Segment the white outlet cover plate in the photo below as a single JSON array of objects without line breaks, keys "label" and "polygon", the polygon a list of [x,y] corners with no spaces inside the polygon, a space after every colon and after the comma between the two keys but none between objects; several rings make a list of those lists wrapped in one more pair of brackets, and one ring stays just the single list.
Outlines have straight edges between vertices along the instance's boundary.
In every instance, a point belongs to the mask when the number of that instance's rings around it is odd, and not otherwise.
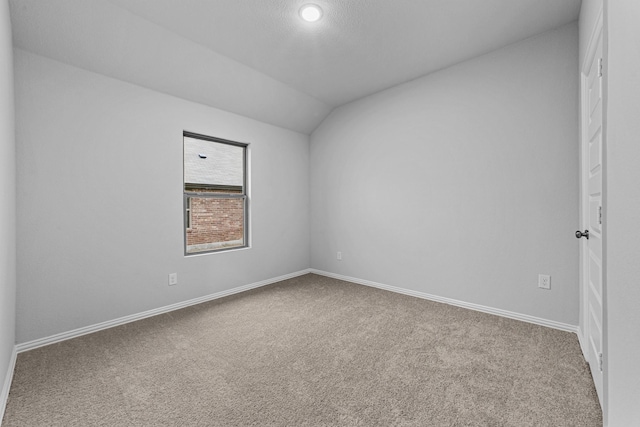
[{"label": "white outlet cover plate", "polygon": [[550,290],[551,279],[550,275],[545,275],[541,274],[539,275],[538,286],[540,288]]},{"label": "white outlet cover plate", "polygon": [[170,286],[178,284],[177,283],[177,273],[171,273],[173,274],[169,274],[169,284]]}]

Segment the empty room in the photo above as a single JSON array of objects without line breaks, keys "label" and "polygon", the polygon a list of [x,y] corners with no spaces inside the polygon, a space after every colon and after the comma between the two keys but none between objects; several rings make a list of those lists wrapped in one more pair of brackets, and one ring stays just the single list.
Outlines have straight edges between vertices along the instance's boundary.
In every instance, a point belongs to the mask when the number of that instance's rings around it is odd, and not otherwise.
[{"label": "empty room", "polygon": [[637,227],[640,211],[640,2],[625,0],[0,0],[0,424],[5,426],[640,426],[640,237]]}]

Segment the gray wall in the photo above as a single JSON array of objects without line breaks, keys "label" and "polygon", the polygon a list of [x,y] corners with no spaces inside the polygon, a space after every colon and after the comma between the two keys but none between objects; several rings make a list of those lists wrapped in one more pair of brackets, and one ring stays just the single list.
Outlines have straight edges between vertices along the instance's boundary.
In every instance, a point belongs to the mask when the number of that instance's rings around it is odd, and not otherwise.
[{"label": "gray wall", "polygon": [[[311,264],[312,268],[565,323],[578,325],[578,243],[573,235],[578,222],[578,23],[572,24],[360,100],[335,110],[311,136]],[[552,289],[547,291],[536,288],[539,272],[552,275]],[[343,261],[336,261],[336,251],[342,251]]]},{"label": "gray wall", "polygon": [[605,92],[606,172],[605,202],[606,286],[606,352],[608,404],[607,426],[613,427],[640,426],[640,364],[640,311],[638,307],[640,300],[640,240],[638,231],[640,207],[640,121],[637,116],[640,111],[640,39],[640,3],[636,1],[608,1],[605,16],[606,43],[608,47],[605,72],[606,88]]},{"label": "gray wall", "polygon": [[[102,76],[17,49],[15,58],[18,219],[18,248],[17,339],[20,343],[291,273],[309,267],[308,178],[309,145],[307,136]],[[182,130],[251,143],[252,249],[189,257],[183,257],[182,168]],[[167,274],[178,272],[179,285],[167,287]]]},{"label": "gray wall", "polygon": [[272,124],[308,134],[329,112],[331,107],[316,99],[256,70],[147,20],[107,0],[14,0],[12,4],[12,18],[14,22],[14,43],[16,47],[30,52],[61,60],[68,64],[154,90]]},{"label": "gray wall", "polygon": [[[16,212],[15,203],[16,198],[15,177],[16,171],[14,127],[13,53],[8,3],[4,0],[0,0],[0,393],[4,385],[15,341],[15,303],[16,281],[16,246],[15,231]],[[0,419],[4,402],[0,399]]]}]

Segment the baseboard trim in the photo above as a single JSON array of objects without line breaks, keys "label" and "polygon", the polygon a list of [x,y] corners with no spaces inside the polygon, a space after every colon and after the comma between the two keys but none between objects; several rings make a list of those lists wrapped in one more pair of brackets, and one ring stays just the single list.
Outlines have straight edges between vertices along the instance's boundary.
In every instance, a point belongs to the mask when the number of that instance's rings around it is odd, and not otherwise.
[{"label": "baseboard trim", "polygon": [[[173,311],[209,301],[221,298],[306,274],[311,273],[407,295],[469,309],[560,330],[577,333],[583,354],[585,350],[583,338],[577,326],[519,313],[462,301],[366,280],[315,269],[305,269],[300,271],[245,285],[166,306],[80,328],[23,343],[17,344],[14,349],[12,363],[15,364],[16,354],[102,330]],[[3,388],[1,398],[5,397]],[[13,373],[13,364],[10,369]]]},{"label": "baseboard trim", "polygon": [[115,319],[57,334],[23,343],[17,344],[16,349],[17,353],[21,353],[27,351],[48,345],[53,344],[99,331],[154,316],[166,313],[235,294],[264,286],[310,273],[310,269],[305,269],[300,271],[249,284],[230,289],[162,307]]},{"label": "baseboard trim", "polygon": [[438,296],[417,291],[396,287],[375,282],[314,269],[310,269],[311,273],[333,278],[389,291],[455,306],[495,315],[538,325],[569,332],[578,333],[578,328],[577,326],[554,321],[524,314],[457,300]]},{"label": "baseboard trim", "polygon": [[16,346],[13,346],[12,352],[7,371],[5,376],[5,380],[0,393],[0,426],[2,423],[2,421],[5,411],[10,389],[12,382],[17,356],[17,351]]}]

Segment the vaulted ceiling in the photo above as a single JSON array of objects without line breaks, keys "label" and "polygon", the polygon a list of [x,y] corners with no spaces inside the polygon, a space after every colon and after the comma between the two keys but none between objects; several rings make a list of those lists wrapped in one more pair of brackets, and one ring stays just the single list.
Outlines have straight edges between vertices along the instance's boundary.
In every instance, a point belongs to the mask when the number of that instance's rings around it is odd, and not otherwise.
[{"label": "vaulted ceiling", "polygon": [[[16,47],[82,68],[172,95],[308,134],[337,106],[572,22],[578,18],[581,0],[227,0],[11,0],[12,22]],[[301,21],[298,11],[305,3],[315,3],[324,10],[323,18],[314,24]]]}]

